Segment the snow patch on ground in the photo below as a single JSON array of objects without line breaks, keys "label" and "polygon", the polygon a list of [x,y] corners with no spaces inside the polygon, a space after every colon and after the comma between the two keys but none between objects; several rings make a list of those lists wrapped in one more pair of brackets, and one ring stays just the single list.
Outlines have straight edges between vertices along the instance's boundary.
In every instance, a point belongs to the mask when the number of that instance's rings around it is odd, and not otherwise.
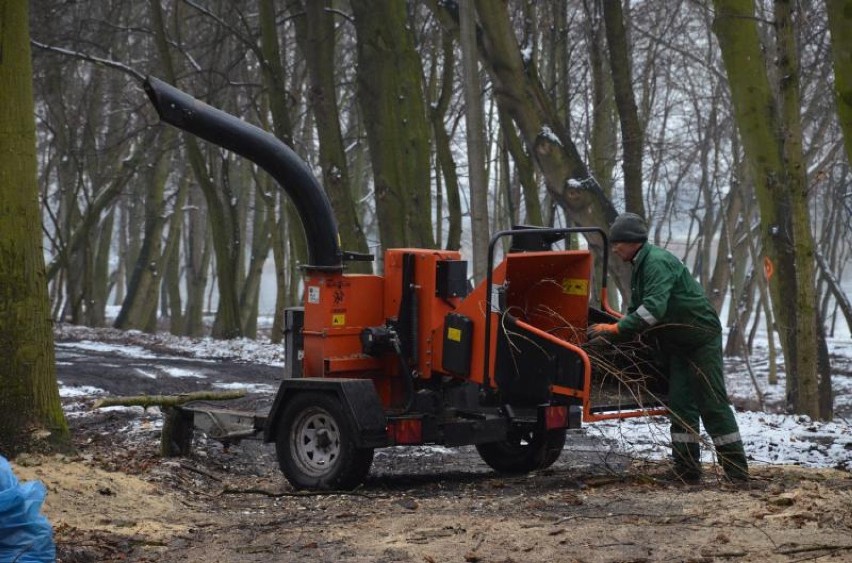
[{"label": "snow patch on ground", "polygon": [[[212,362],[218,359],[229,359],[280,367],[284,365],[284,352],[282,344],[274,344],[266,340],[252,340],[245,338],[226,340],[215,340],[211,338],[200,338],[180,337],[164,333],[149,334],[134,330],[124,331],[108,328],[92,328],[63,324],[59,324],[55,330],[58,346],[66,345],[72,348],[79,348],[81,344],[88,341],[95,345],[104,346],[104,350],[122,349],[128,357],[135,357],[142,359],[155,359],[163,357],[152,350],[164,350],[171,354],[178,354]],[[63,340],[76,340],[72,343],[64,343]]]},{"label": "snow patch on ground", "polygon": [[[785,464],[812,467],[831,467],[852,471],[852,431],[847,414],[852,406],[852,339],[830,339],[829,346],[832,358],[835,410],[840,414],[834,422],[813,421],[806,416],[785,414],[783,410],[785,391],[783,367],[779,359],[777,384],[769,385],[768,343],[758,338],[749,364],[767,412],[752,410],[735,413],[751,464]],[[154,360],[177,354],[203,359],[229,358],[251,363],[284,366],[283,345],[245,339],[227,341],[178,337],[165,334],[148,335],[137,331],[124,332],[111,329],[95,329],[62,325],[57,328],[57,339],[82,340],[69,346]],[[582,434],[602,439],[620,453],[634,458],[663,459],[670,455],[668,421],[664,416],[599,422],[585,426]],[[726,382],[729,395],[738,404],[756,405],[758,396],[745,359],[725,358]],[[223,389],[245,389],[250,392],[274,394],[273,385],[215,383],[215,387]],[[451,452],[443,446],[405,447],[406,455],[425,457]],[[147,431],[159,428],[161,418],[151,421],[152,408],[147,410],[144,420],[131,423],[126,431]],[[104,393],[95,387],[63,388],[60,393],[66,398]],[[712,463],[714,456],[709,438],[705,434],[702,460]],[[204,377],[184,370],[169,368],[169,375],[176,377]],[[78,403],[65,404],[69,415],[83,416]],[[116,409],[142,409],[138,407],[110,407]],[[139,370],[146,378],[155,376]],[[376,455],[384,455],[381,449]]]},{"label": "snow patch on ground", "polygon": [[56,342],[56,347],[90,351],[105,354],[113,354],[118,356],[139,359],[154,360],[162,357],[151,352],[140,346],[116,344],[105,342],[98,342],[87,340],[83,340],[71,344],[60,342]]},{"label": "snow patch on ground", "polygon": [[193,371],[181,368],[164,366],[160,368],[169,376],[177,378],[192,378],[205,379],[206,376]]},{"label": "snow patch on ground", "polygon": [[[746,452],[751,464],[797,465],[808,467],[829,467],[852,471],[852,429],[846,422],[825,422],[813,421],[806,416],[757,412],[739,412],[735,414],[743,440]],[[665,417],[654,417],[649,419],[639,418],[599,422],[588,426],[583,430],[591,436],[598,436],[634,458],[649,460],[659,460],[668,458],[670,454],[669,423]],[[711,439],[702,432],[702,461],[708,463],[716,462]]]},{"label": "snow patch on ground", "polygon": [[59,394],[61,398],[80,397],[84,397],[104,394],[105,390],[91,386],[66,386],[59,380]]},{"label": "snow patch on ground", "polygon": [[138,374],[143,377],[151,379],[157,379],[157,374],[153,372],[148,371],[138,368],[135,369],[135,370],[137,374]]},{"label": "snow patch on ground", "polygon": [[212,385],[214,388],[226,390],[243,390],[249,393],[267,393],[271,394],[277,391],[277,387],[265,384],[239,383],[225,383],[217,382]]}]

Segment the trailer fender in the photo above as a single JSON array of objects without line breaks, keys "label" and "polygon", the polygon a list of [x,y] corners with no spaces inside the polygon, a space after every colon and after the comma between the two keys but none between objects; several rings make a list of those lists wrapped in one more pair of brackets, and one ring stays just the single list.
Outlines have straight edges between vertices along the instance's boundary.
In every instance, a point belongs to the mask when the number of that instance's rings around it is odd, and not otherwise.
[{"label": "trailer fender", "polygon": [[356,430],[357,447],[382,447],[390,445],[386,429],[386,418],[382,405],[372,381],[368,379],[324,378],[299,378],[297,379],[284,379],[280,385],[264,429],[264,442],[272,442],[276,440],[280,418],[288,402],[299,393],[309,392],[322,392],[336,396],[347,413],[348,421]]}]

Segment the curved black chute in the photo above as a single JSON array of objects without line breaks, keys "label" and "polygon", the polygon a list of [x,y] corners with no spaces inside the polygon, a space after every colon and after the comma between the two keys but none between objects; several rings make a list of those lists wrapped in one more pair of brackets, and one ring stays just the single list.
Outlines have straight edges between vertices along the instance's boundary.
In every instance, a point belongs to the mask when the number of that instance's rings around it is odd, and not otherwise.
[{"label": "curved black chute", "polygon": [[342,254],[339,244],[337,224],[329,201],[321,186],[304,161],[289,147],[273,135],[232,115],[212,107],[154,77],[147,77],[143,85],[161,120],[219,146],[234,152],[254,162],[269,173],[291,198],[302,221],[306,236],[310,262],[306,269],[342,269]]}]

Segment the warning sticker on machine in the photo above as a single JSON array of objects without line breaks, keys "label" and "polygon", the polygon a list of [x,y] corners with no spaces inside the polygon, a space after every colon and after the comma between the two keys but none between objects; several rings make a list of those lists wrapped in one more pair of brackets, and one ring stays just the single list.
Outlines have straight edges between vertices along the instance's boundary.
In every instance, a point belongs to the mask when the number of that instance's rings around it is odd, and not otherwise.
[{"label": "warning sticker on machine", "polygon": [[346,314],[332,314],[332,326],[338,327],[341,326],[345,326],[346,322],[345,317],[346,319]]},{"label": "warning sticker on machine", "polygon": [[461,329],[449,327],[447,331],[447,339],[451,341],[457,342],[461,342],[462,334]]},{"label": "warning sticker on machine", "polygon": [[563,293],[570,295],[577,295],[584,296],[588,294],[588,280],[577,278],[565,278],[562,282]]},{"label": "warning sticker on machine", "polygon": [[320,304],[320,286],[308,286],[308,303],[313,304]]}]

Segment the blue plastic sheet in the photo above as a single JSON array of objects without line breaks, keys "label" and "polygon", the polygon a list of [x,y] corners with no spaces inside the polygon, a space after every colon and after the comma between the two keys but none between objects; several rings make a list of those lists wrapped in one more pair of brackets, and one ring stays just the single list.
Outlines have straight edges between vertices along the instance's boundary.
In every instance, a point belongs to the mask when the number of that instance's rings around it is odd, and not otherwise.
[{"label": "blue plastic sheet", "polygon": [[51,526],[46,517],[39,513],[46,494],[45,486],[39,481],[31,481],[20,484],[5,457],[0,456],[0,563],[42,563],[53,562],[57,559]]}]

